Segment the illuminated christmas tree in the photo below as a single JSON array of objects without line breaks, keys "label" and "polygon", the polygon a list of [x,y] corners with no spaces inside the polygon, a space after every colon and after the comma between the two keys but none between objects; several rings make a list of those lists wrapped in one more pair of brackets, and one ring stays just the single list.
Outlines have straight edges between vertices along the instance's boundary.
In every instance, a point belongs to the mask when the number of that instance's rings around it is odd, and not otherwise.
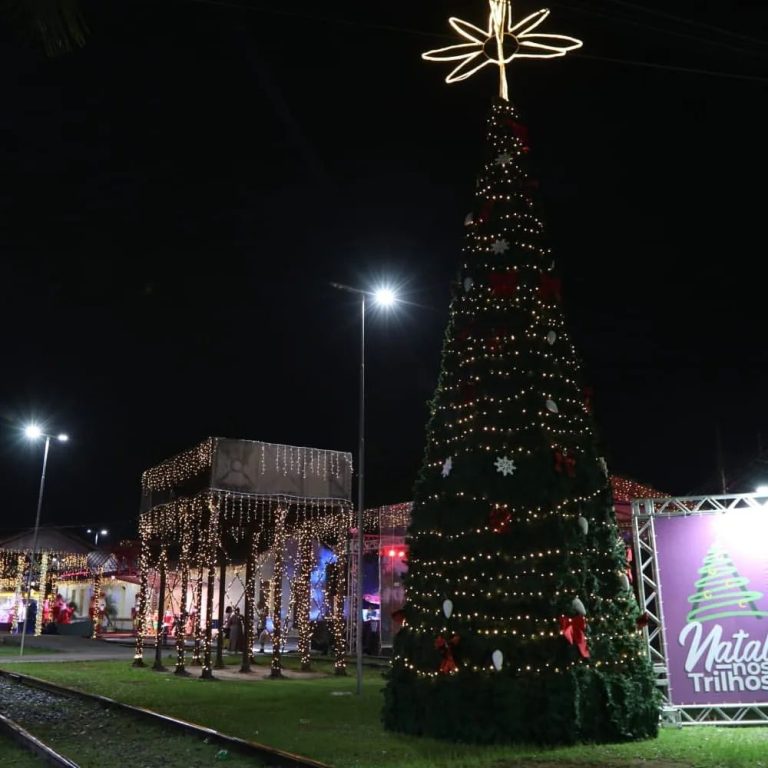
[{"label": "illuminated christmas tree", "polygon": [[768,617],[768,611],[761,611],[755,603],[764,596],[761,592],[746,589],[749,582],[747,578],[740,576],[728,553],[718,544],[712,544],[699,571],[701,577],[695,582],[696,592],[687,599],[693,606],[686,619],[690,622],[703,622],[738,616],[746,616],[758,618]]},{"label": "illuminated christmas tree", "polygon": [[487,158],[477,181],[474,211],[467,217],[464,262],[453,296],[438,385],[431,407],[424,463],[415,489],[404,627],[396,637],[393,662],[385,694],[384,723],[393,730],[466,741],[559,743],[631,739],[655,735],[658,721],[657,696],[644,644],[636,624],[640,612],[626,574],[625,548],[618,535],[606,465],[598,453],[592,425],[590,395],[580,381],[579,362],[568,335],[560,304],[560,283],[535,205],[535,184],[524,170],[529,149],[527,131],[506,96],[505,66],[528,39],[541,46],[516,55],[559,55],[579,44],[570,38],[528,34],[547,14],[541,11],[513,27],[506,2],[492,0],[488,32],[454,19],[451,23],[463,36],[478,43],[426,54],[428,58],[463,59],[448,80],[465,78],[482,59],[500,66],[502,87],[488,119]]}]

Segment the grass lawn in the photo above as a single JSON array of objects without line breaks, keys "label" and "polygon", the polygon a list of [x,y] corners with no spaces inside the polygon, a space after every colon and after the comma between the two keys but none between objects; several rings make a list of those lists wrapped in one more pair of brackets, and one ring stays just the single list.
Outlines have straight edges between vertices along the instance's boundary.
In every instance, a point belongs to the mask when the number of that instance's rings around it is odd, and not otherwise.
[{"label": "grass lawn", "polygon": [[13,768],[45,768],[46,764],[43,760],[32,753],[24,749],[9,737],[0,732],[0,765],[6,766],[13,766]]},{"label": "grass lawn", "polygon": [[[224,680],[213,682],[132,668],[125,662],[14,663],[12,671],[30,674],[175,716],[237,736],[313,757],[339,768],[555,768],[620,768],[768,768],[768,728],[728,728],[665,729],[657,740],[618,745],[584,746],[547,750],[531,747],[474,747],[393,734],[384,730],[379,721],[382,681],[380,670],[366,670],[363,697],[355,696],[355,677],[248,681]],[[327,663],[317,663],[318,671],[328,671]],[[260,675],[266,673],[266,667],[257,668]],[[266,665],[269,658],[259,659]]]}]

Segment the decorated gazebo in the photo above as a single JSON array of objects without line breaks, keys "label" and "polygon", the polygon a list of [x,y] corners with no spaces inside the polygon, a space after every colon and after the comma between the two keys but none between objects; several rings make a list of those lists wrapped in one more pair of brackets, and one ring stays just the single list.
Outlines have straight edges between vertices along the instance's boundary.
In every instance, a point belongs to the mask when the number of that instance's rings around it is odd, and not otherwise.
[{"label": "decorated gazebo", "polygon": [[[228,571],[244,572],[242,587],[244,636],[241,671],[250,671],[257,589],[261,592],[260,570],[268,558],[271,564],[272,676],[280,678],[285,638],[283,623],[283,586],[289,549],[294,566],[290,576],[290,600],[294,602],[299,637],[298,648],[303,668],[310,668],[310,609],[312,573],[318,544],[334,551],[334,576],[326,585],[337,675],[345,672],[344,582],[346,553],[351,521],[351,453],[254,441],[212,437],[143,473],[140,518],[140,588],[137,610],[135,666],[143,666],[143,641],[150,622],[158,635],[154,668],[161,669],[162,619],[166,614],[166,601],[179,594],[172,614],[176,648],[176,674],[186,674],[186,636],[194,638],[192,662],[202,665],[202,678],[213,678],[213,628],[224,626]],[[215,666],[222,666],[223,633],[217,632]],[[170,592],[168,586],[171,577],[178,582]]]}]

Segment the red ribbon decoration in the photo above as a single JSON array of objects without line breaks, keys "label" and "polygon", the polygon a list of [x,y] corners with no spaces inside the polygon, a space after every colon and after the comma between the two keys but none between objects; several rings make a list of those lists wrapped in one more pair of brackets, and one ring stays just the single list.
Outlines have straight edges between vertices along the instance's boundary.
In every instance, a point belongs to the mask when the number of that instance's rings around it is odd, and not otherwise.
[{"label": "red ribbon decoration", "polygon": [[560,278],[551,276],[546,273],[541,273],[539,289],[541,298],[545,301],[553,299],[559,302],[561,299],[561,282]]},{"label": "red ribbon decoration", "polygon": [[586,625],[586,621],[585,617],[579,615],[574,617],[561,616],[559,620],[562,634],[569,643],[576,646],[582,658],[590,658],[585,631]]},{"label": "red ribbon decoration", "polygon": [[453,657],[453,647],[459,643],[460,639],[459,635],[454,634],[449,641],[439,635],[435,641],[435,648],[442,653],[442,659],[438,669],[441,674],[448,674],[457,671],[457,666]]},{"label": "red ribbon decoration", "polygon": [[558,449],[554,450],[555,464],[555,471],[561,474],[565,471],[568,476],[572,478],[575,477],[575,459],[572,455],[567,455]]},{"label": "red ribbon decoration", "polygon": [[514,295],[517,288],[518,280],[518,276],[515,271],[500,273],[490,273],[490,283],[493,294],[500,297],[510,297]]},{"label": "red ribbon decoration", "polygon": [[483,205],[479,211],[475,220],[479,224],[485,223],[489,220],[492,213],[495,201],[492,199],[488,199]]},{"label": "red ribbon decoration", "polygon": [[511,514],[503,507],[494,506],[491,511],[489,517],[489,522],[494,533],[500,533],[505,529],[511,519]]}]

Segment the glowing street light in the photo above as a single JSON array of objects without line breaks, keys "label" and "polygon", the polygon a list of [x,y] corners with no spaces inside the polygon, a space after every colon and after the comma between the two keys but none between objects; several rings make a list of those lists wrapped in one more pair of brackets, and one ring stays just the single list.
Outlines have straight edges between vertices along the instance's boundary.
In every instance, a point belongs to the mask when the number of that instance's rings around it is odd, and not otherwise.
[{"label": "glowing street light", "polygon": [[357,568],[356,655],[356,693],[362,695],[362,683],[363,671],[362,667],[363,645],[363,588],[364,544],[363,519],[364,503],[365,407],[365,332],[366,300],[369,296],[376,305],[385,308],[391,307],[399,301],[395,291],[390,287],[382,286],[373,291],[365,291],[338,283],[330,283],[334,288],[361,296],[361,346],[359,404],[358,484],[357,530],[358,534]]},{"label": "glowing street light", "polygon": [[768,485],[760,485],[755,489],[755,493],[761,495],[768,495]]},{"label": "glowing street light", "polygon": [[[44,432],[39,425],[33,423],[25,426],[24,433],[30,440],[37,440],[44,437],[45,439],[43,460],[33,538],[33,543],[30,558],[30,575],[28,583],[24,624],[22,630],[20,645],[20,655],[23,655],[31,597],[32,581],[32,576],[37,550],[39,535],[39,527],[44,490],[48,456],[51,442],[53,436]],[[56,439],[60,442],[65,442],[70,438],[64,433],[60,433]]]},{"label": "glowing street light", "polygon": [[108,529],[87,529],[87,533],[94,536],[94,545],[98,547],[99,536],[108,536]]}]

